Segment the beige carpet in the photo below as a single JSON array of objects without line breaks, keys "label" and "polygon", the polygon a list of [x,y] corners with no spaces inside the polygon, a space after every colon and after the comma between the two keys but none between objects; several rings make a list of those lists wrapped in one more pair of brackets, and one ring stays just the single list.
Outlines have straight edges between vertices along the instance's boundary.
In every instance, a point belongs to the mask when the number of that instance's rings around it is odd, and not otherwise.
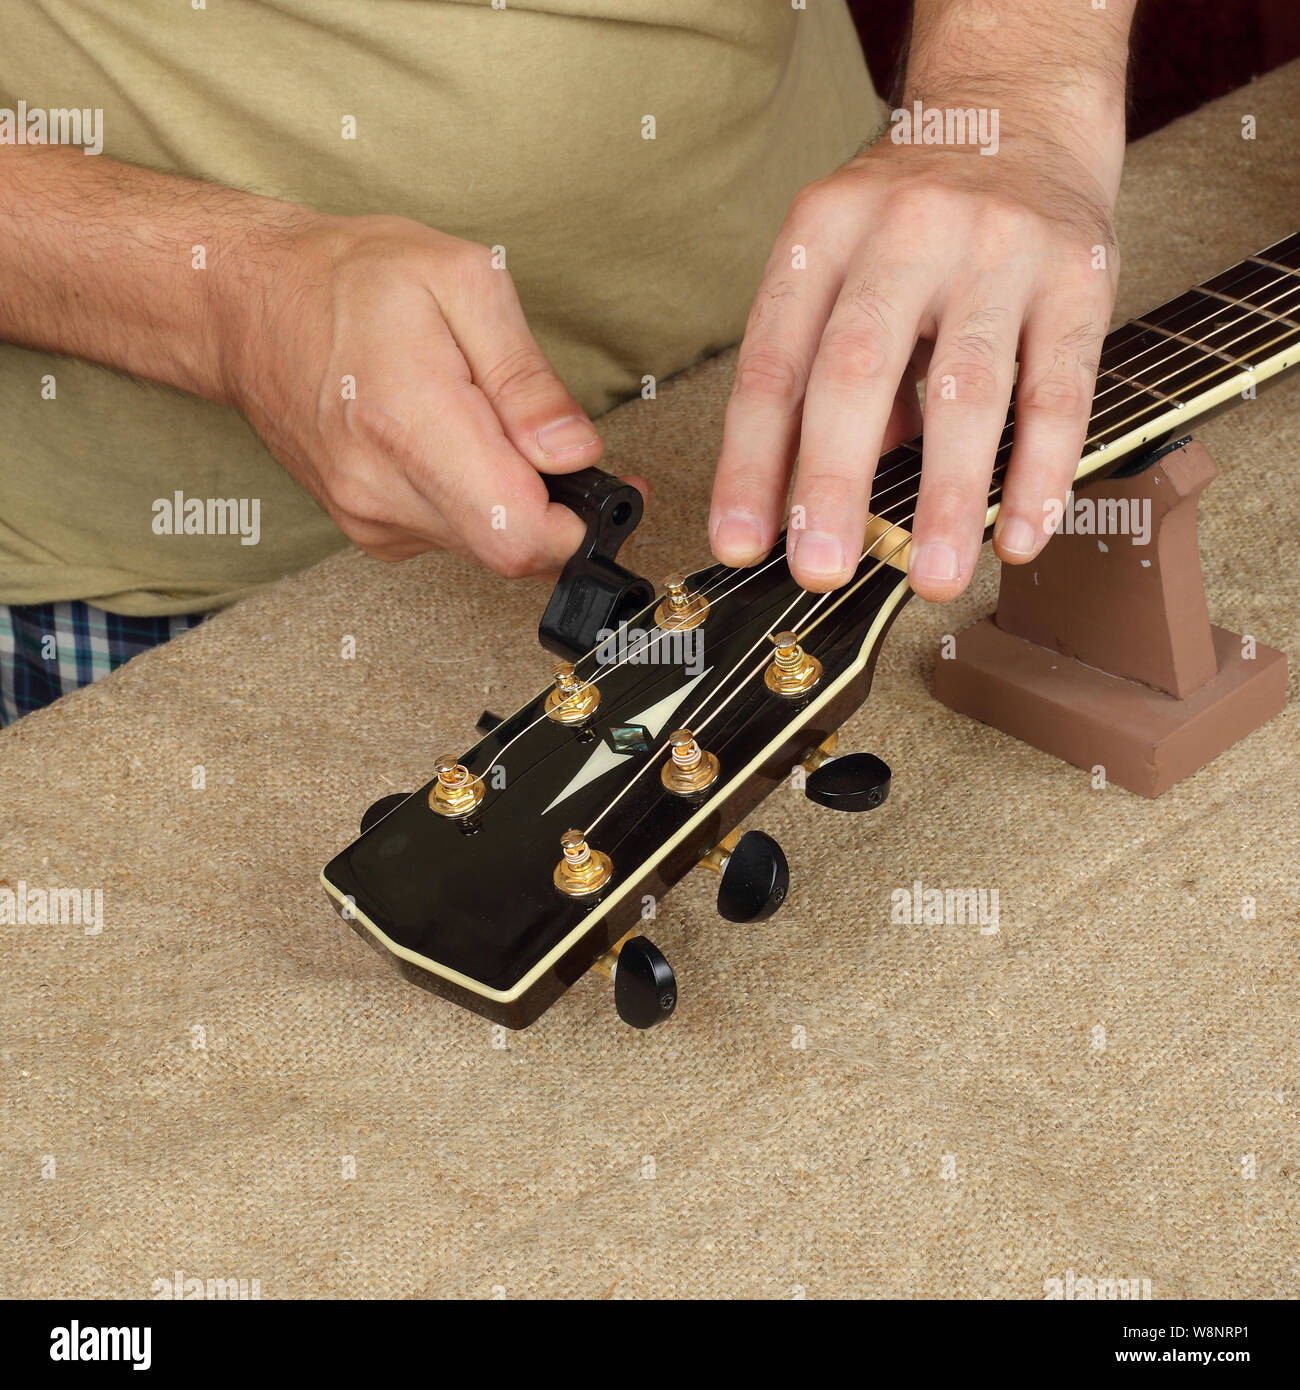
[{"label": "beige carpet", "polygon": [[[103,890],[104,929],[5,927],[2,1293],[143,1296],[171,1274],[258,1280],[262,1296],[825,1296],[1042,1297],[1046,1279],[1076,1276],[1149,1279],[1155,1297],[1294,1294],[1300,1190],[1297,950],[1300,733],[1295,706],[1158,802],[1091,788],[1085,775],[940,707],[929,693],[937,640],[991,607],[996,573],[987,557],[972,594],[949,610],[911,604],[892,633],[870,702],[846,729],[846,744],[879,751],[895,768],[894,797],[874,818],[839,817],[779,791],[754,818],[788,849],[795,884],[786,910],[755,929],[720,922],[700,874],[672,894],[654,934],[677,968],[683,999],[672,1024],[642,1036],[617,1024],[605,981],[591,976],[502,1051],[489,1024],[413,988],[329,912],[316,878],[374,796],[424,780],[437,751],[468,745],[481,706],[510,709],[544,682],[550,664],[532,639],[544,594],[438,557],[392,569],[350,553],[285,583],[0,736],[0,879]],[[1300,66],[1292,66],[1149,139],[1133,151],[1122,205],[1123,315],[1137,314],[1300,222]],[[1197,431],[1223,469],[1202,502],[1204,559],[1212,618],[1300,657],[1300,379],[1287,379]],[[706,497],[732,363],[719,358],[606,420],[612,466],[668,482],[627,559],[651,577],[702,559]],[[914,881],[999,888],[1002,932],[890,926],[890,890]],[[1242,115],[1258,118],[1258,140],[1241,140]]]}]

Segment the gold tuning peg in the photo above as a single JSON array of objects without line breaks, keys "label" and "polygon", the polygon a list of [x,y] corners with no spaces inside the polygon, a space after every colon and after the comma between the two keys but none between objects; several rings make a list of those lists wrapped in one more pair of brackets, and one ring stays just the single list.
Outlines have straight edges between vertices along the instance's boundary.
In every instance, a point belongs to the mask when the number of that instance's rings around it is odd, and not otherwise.
[{"label": "gold tuning peg", "polygon": [[677,986],[672,968],[657,947],[645,937],[629,931],[589,967],[613,980],[615,1005],[620,1018],[632,1027],[645,1029],[665,1021],[674,1012],[677,1001]]},{"label": "gold tuning peg", "polygon": [[555,687],[547,694],[544,704],[545,712],[550,719],[566,725],[582,723],[588,719],[600,704],[601,692],[593,683],[581,681],[577,676],[572,663],[564,661],[557,664],[554,669]]},{"label": "gold tuning peg", "polygon": [[675,730],[670,736],[671,759],[662,766],[661,777],[664,785],[669,791],[679,795],[690,796],[704,790],[717,780],[721,766],[716,756],[701,750],[690,730]]},{"label": "gold tuning peg", "polygon": [[740,830],[734,830],[698,861],[698,866],[720,875],[724,872],[731,853],[736,847],[741,837]]},{"label": "gold tuning peg", "polygon": [[800,762],[805,771],[811,773],[831,759],[838,744],[838,731],[832,731],[820,745],[809,752]]},{"label": "gold tuning peg", "polygon": [[594,961],[590,969],[612,980],[618,956],[622,948],[633,937],[635,929],[629,931],[608,950]]},{"label": "gold tuning peg", "polygon": [[428,797],[430,807],[438,814],[449,817],[464,817],[473,812],[483,800],[484,784],[481,777],[476,777],[452,755],[442,755],[435,762],[436,779]]},{"label": "gold tuning peg", "polygon": [[767,687],[775,693],[790,698],[801,696],[817,684],[821,677],[822,667],[818,659],[805,652],[794,632],[784,631],[770,636],[776,648],[774,659],[765,670],[764,679]]},{"label": "gold tuning peg", "polygon": [[666,595],[656,608],[655,619],[657,625],[668,630],[688,630],[700,626],[709,614],[710,604],[701,592],[688,592],[685,576],[673,573],[665,581]]},{"label": "gold tuning peg", "polygon": [[789,886],[789,865],[779,844],[763,831],[751,830],[743,834],[737,829],[728,835],[699,861],[699,865],[719,874],[721,878],[717,899],[718,912],[726,920],[739,923],[757,922],[771,916],[785,900]]},{"label": "gold tuning peg", "polygon": [[570,829],[561,836],[562,857],[554,872],[553,878],[556,887],[569,896],[578,897],[589,896],[601,890],[613,877],[612,859],[601,851],[591,849],[581,831]]}]

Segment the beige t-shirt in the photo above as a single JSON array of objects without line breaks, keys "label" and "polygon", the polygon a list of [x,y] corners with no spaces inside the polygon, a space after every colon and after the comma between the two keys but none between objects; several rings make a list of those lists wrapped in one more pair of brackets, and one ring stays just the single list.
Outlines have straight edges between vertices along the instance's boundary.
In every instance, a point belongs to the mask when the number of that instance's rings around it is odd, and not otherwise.
[{"label": "beige t-shirt", "polygon": [[[6,14],[0,49],[0,108],[101,107],[105,155],[243,188],[337,214],[396,213],[486,245],[502,245],[536,339],[582,405],[594,415],[739,338],[768,250],[795,192],[850,157],[883,121],[844,2],[840,0],[615,0],[327,0],[211,0],[199,10],[185,0],[34,0]],[[22,604],[80,597],[117,613],[160,614],[215,608],[347,544],[318,506],[281,470],[237,412],[92,365],[0,344],[0,601]],[[229,498],[258,503],[256,545],[238,534],[157,534],[181,494],[182,504]]]}]

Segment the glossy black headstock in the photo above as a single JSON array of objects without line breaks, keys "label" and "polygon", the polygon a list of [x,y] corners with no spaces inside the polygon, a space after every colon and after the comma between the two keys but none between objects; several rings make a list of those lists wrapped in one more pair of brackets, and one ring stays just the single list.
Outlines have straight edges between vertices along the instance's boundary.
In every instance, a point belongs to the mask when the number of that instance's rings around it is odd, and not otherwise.
[{"label": "glossy black headstock", "polygon": [[[671,616],[658,626],[653,603],[575,665],[576,679],[600,692],[597,708],[581,724],[558,723],[546,713],[547,688],[456,757],[483,791],[471,814],[446,817],[430,807],[436,778],[407,798],[386,797],[368,812],[361,836],[326,867],[321,879],[347,919],[400,959],[410,977],[486,1017],[516,1028],[526,1026],[621,939],[638,930],[645,909],[714,849],[772,788],[824,742],[865,698],[882,636],[909,592],[902,571],[876,557],[864,559],[852,584],[829,595],[806,593],[789,577],[784,537],[762,562],[742,571],[716,565],[686,576],[685,591],[708,601],[707,615],[699,626],[679,628]],[[562,834],[582,830],[591,849],[610,857],[609,882],[588,897],[570,897],[555,886]],[[663,780],[671,732],[685,728],[718,763],[717,781],[693,795],[670,791]],[[773,633],[791,630],[822,669],[810,689],[793,696],[774,693],[764,676],[774,659]],[[726,901],[746,904],[757,890],[741,879],[769,875],[768,898],[779,902],[786,892],[779,865],[755,860],[753,844],[732,870]],[[765,916],[765,903],[755,901],[750,920]]]},{"label": "glossy black headstock", "polygon": [[[621,1016],[642,1027],[672,1012],[677,991],[660,953],[635,933],[644,908],[700,861],[722,871],[719,909],[732,920],[759,921],[785,894],[783,859],[770,841],[732,836],[733,828],[799,763],[810,769],[807,794],[821,805],[849,812],[877,807],[889,792],[889,769],[868,754],[827,761],[826,740],[865,698],[882,638],[910,592],[902,570],[923,459],[916,440],[883,454],[874,474],[864,556],[851,583],[829,595],[807,594],[794,584],[785,561],[784,539],[753,569],[705,568],[685,579],[684,592],[707,600],[708,615],[698,628],[669,616],[657,627],[653,603],[628,619],[623,641],[588,653],[576,663],[578,688],[599,691],[599,703],[581,723],[558,723],[547,715],[547,690],[500,723],[443,771],[464,780],[435,794],[445,812],[467,799],[478,802],[468,814],[441,815],[429,802],[438,779],[406,798],[385,798],[368,812],[361,837],[325,867],[324,886],[360,931],[399,960],[413,979],[493,1020],[523,1028],[593,965],[613,971]],[[1276,244],[1201,287],[1216,298],[1213,314],[1182,296],[1107,337],[1102,359],[1113,380],[1096,395],[1075,485],[1112,473],[1130,455],[1184,428],[1189,419],[1296,363],[1293,330],[1269,308],[1300,266],[1300,233]],[[613,564],[614,551],[639,514],[639,498],[617,481],[593,471],[547,482],[554,498],[576,506],[588,524],[587,541],[567,573],[572,581],[548,608],[540,635],[552,650],[574,654],[598,614],[619,623],[645,591],[642,580]],[[675,792],[661,780],[671,732],[684,727],[718,764],[717,780],[704,787],[683,774]],[[1176,398],[1130,379],[1158,349],[1172,363],[1197,342],[1186,335],[1204,321],[1213,324],[1196,365],[1183,367]],[[771,638],[784,630],[821,665],[815,680],[764,679],[774,654]],[[995,455],[984,533],[992,528],[1012,447],[1014,403]],[[594,890],[577,898],[557,887],[574,880],[557,871],[565,831],[583,832],[569,844]],[[1251,294],[1268,295],[1257,313],[1222,321],[1227,289],[1246,310]],[[621,981],[614,949],[634,936]]]}]

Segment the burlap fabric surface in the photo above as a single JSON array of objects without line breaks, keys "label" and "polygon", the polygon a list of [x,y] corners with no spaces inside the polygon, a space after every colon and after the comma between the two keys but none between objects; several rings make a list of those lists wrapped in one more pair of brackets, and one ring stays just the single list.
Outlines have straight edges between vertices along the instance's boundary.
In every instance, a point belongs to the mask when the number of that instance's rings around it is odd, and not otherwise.
[{"label": "burlap fabric surface", "polygon": [[[528,1032],[495,1047],[491,1025],[413,988],[328,911],[316,878],[372,798],[425,780],[437,752],[468,746],[480,707],[510,709],[545,682],[550,663],[532,638],[544,594],[441,556],[390,568],[351,552],[276,587],[0,736],[0,879],[103,890],[104,929],[5,927],[2,1291],[9,1294],[142,1296],[172,1275],[255,1280],[262,1296],[1041,1296],[1047,1281],[1075,1276],[1148,1280],[1154,1296],[1277,1296],[1292,1292],[1297,1260],[1297,812],[1300,748],[1295,706],[1156,803],[1090,785],[1088,776],[940,707],[929,692],[938,641],[992,607],[997,567],[986,557],[971,594],[948,609],[912,603],[888,640],[872,698],[843,734],[893,764],[893,799],[874,817],[837,816],[784,789],[754,817],[787,848],[794,888],[784,912],[754,929],[718,921],[703,874],[668,898],[653,934],[677,967],[683,1000],[671,1025],[642,1035],[616,1022],[606,981],[589,976]],[[1291,66],[1158,134],[1132,150],[1121,209],[1125,264],[1118,317],[1130,317],[1297,225],[1300,66]],[[1202,501],[1203,557],[1212,618],[1300,657],[1297,557],[1300,380],[1284,380],[1197,430],[1223,470]],[[660,493],[624,559],[651,577],[703,560],[706,501],[733,359],[726,355],[605,419],[610,466],[649,475]],[[891,925],[890,892],[913,881],[998,888],[1001,931]]]}]

